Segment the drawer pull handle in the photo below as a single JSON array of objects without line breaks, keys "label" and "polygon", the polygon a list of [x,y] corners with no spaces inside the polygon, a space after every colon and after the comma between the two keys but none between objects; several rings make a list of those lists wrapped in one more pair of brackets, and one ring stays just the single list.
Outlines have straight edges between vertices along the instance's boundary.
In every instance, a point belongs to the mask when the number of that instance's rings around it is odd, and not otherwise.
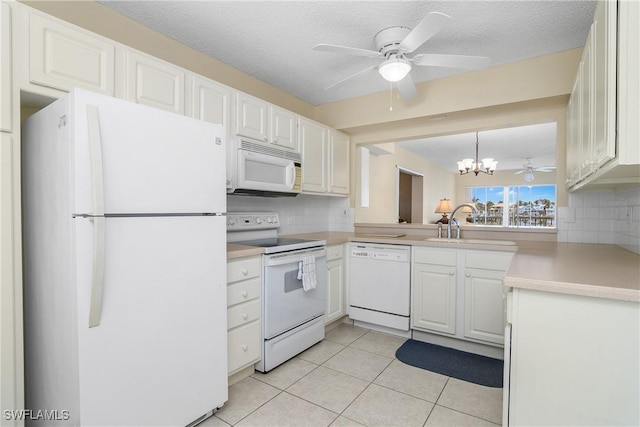
[{"label": "drawer pull handle", "polygon": [[471,276],[470,272],[469,274],[468,272],[466,275],[467,278],[470,278]]},{"label": "drawer pull handle", "polygon": [[247,313],[243,313],[242,316],[243,319],[246,320],[248,319],[248,315]]},{"label": "drawer pull handle", "polygon": [[241,271],[244,276],[248,275],[248,270],[245,268],[244,267]]},{"label": "drawer pull handle", "polygon": [[248,292],[246,291],[242,291],[241,295],[244,299],[245,298],[248,296]]},{"label": "drawer pull handle", "polygon": [[241,348],[242,350],[246,352],[248,350],[248,346],[245,344],[246,345],[242,345]]}]

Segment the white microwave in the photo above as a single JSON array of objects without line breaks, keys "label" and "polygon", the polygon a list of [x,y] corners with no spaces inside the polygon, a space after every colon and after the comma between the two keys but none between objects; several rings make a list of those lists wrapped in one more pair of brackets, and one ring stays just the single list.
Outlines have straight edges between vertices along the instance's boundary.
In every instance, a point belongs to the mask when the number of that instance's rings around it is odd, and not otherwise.
[{"label": "white microwave", "polygon": [[292,152],[244,139],[239,139],[231,149],[236,149],[236,168],[232,190],[233,194],[240,194],[270,196],[295,196],[301,192],[301,153]]}]

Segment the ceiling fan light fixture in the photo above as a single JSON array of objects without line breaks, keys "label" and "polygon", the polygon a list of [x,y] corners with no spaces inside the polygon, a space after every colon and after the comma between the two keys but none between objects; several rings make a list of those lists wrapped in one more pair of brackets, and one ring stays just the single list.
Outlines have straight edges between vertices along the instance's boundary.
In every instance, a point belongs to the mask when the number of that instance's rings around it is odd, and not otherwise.
[{"label": "ceiling fan light fixture", "polygon": [[527,170],[527,171],[524,176],[524,180],[527,182],[531,182],[534,181],[535,177],[532,170]]},{"label": "ceiling fan light fixture", "polygon": [[394,54],[391,54],[388,59],[381,64],[378,69],[381,76],[386,80],[390,82],[396,82],[402,80],[411,70],[411,66],[408,60],[401,58]]}]

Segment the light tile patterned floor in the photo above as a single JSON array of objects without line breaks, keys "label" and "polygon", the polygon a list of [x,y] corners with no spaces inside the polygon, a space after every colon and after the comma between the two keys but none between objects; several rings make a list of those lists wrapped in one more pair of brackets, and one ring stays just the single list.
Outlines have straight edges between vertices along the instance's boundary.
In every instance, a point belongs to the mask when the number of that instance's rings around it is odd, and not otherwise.
[{"label": "light tile patterned floor", "polygon": [[502,389],[486,387],[462,381],[407,365],[394,358],[395,352],[405,339],[343,324],[327,333],[325,340],[266,374],[257,373],[231,386],[229,390],[229,401],[212,417],[199,426],[206,427],[235,425],[242,426],[495,426],[501,423],[502,401]]}]

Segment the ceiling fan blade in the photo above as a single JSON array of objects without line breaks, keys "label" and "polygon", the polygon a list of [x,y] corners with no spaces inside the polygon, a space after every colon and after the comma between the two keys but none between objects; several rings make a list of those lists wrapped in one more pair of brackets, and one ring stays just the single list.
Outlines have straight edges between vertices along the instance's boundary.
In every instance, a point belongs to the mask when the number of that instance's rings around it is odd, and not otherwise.
[{"label": "ceiling fan blade", "polygon": [[557,168],[553,167],[541,167],[539,168],[534,168],[533,170],[537,172],[545,172],[545,173],[554,171]]},{"label": "ceiling fan blade", "polygon": [[451,18],[447,15],[437,12],[431,12],[417,24],[413,30],[403,39],[398,47],[408,53],[409,53],[414,51],[437,33],[446,25],[450,22]]},{"label": "ceiling fan blade", "polygon": [[374,65],[366,68],[362,70],[350,75],[343,79],[325,88],[325,90],[328,90],[339,86],[353,79],[364,75],[372,71],[376,70],[377,66]]},{"label": "ceiling fan blade", "polygon": [[520,170],[520,171],[513,173],[516,174],[520,174],[526,172],[526,170]]},{"label": "ceiling fan blade", "polygon": [[415,85],[409,74],[404,78],[397,82],[397,88],[400,95],[404,100],[408,100],[414,98],[417,94],[417,90]]},{"label": "ceiling fan blade", "polygon": [[415,56],[412,60],[414,64],[422,66],[429,66],[455,68],[474,70],[478,70],[488,67],[490,63],[490,59],[488,57],[442,54],[420,54]]},{"label": "ceiling fan blade", "polygon": [[319,44],[315,46],[314,45],[313,50],[320,51],[336,53],[353,55],[367,57],[375,58],[382,57],[382,53],[375,51],[350,47],[334,45],[326,44]]}]

